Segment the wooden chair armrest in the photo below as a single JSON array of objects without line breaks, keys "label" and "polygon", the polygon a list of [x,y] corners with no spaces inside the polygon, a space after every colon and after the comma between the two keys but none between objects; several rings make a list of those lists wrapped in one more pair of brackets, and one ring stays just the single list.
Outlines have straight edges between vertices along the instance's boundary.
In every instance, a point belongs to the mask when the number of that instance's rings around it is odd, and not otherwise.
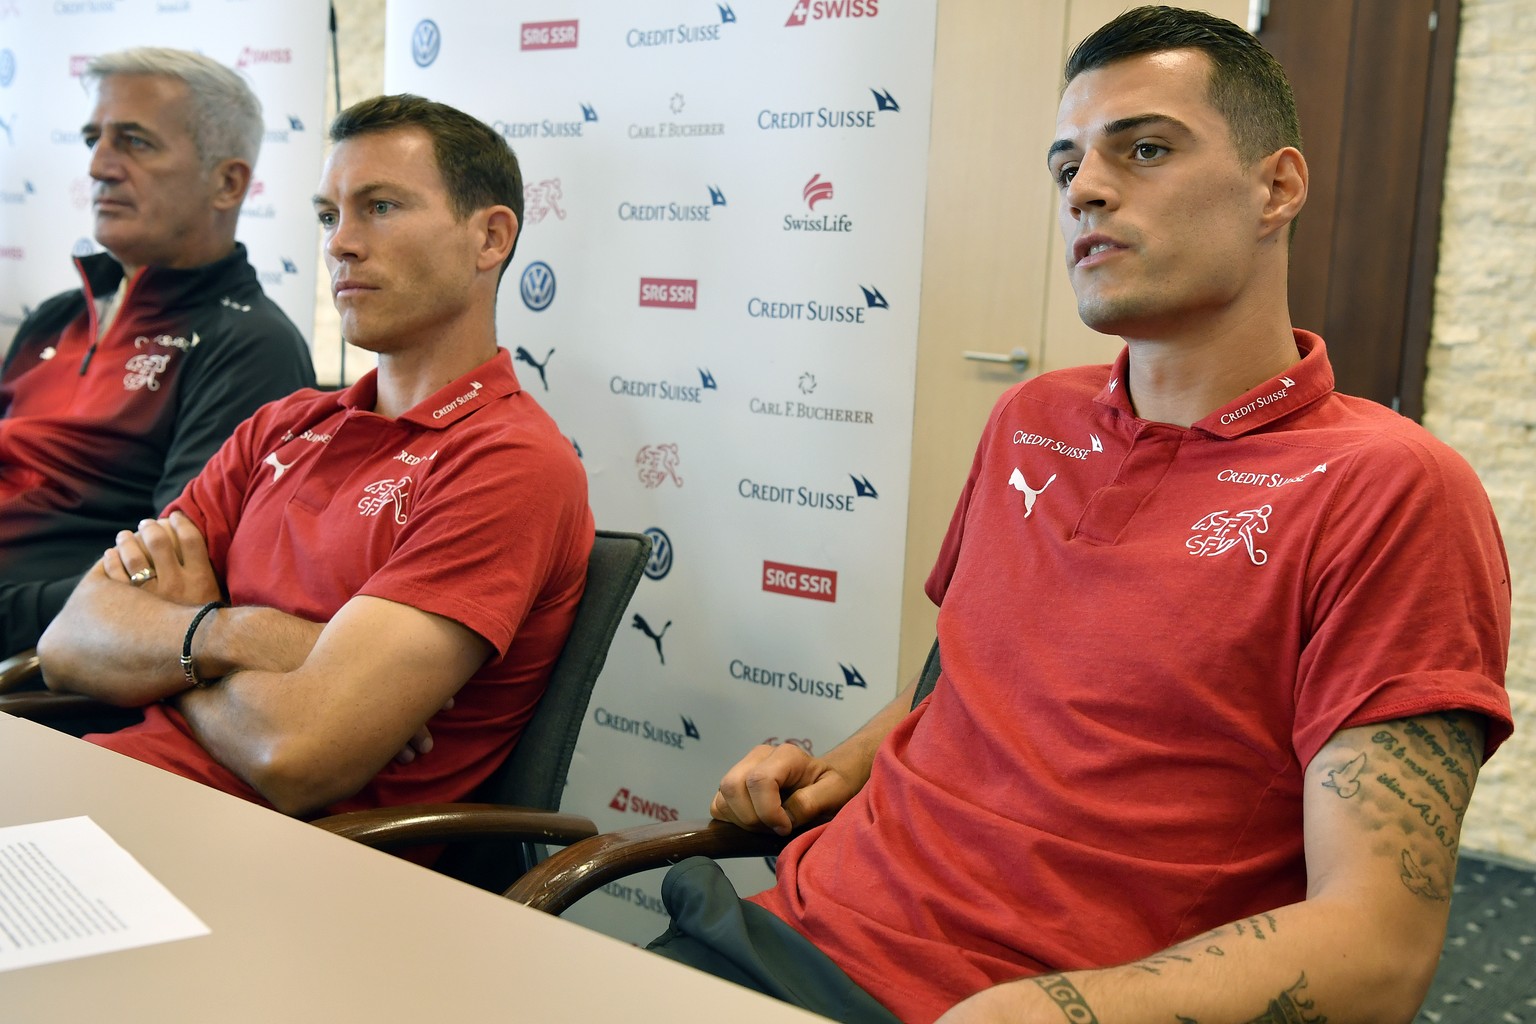
[{"label": "wooden chair armrest", "polygon": [[0,694],[8,693],[40,677],[40,662],[35,649],[24,651],[6,658],[0,661]]},{"label": "wooden chair armrest", "polygon": [[778,853],[789,840],[772,833],[752,832],[718,820],[687,820],[636,827],[599,835],[567,847],[524,874],[504,895],[509,899],[558,916],[584,896],[615,879],[644,870],[669,865],[695,855],[717,858],[768,856]]},{"label": "wooden chair armrest", "polygon": [[60,693],[45,690],[29,691],[0,694],[0,712],[23,718],[44,722],[107,715],[120,711],[126,718],[136,713],[137,709],[117,708],[83,695]]},{"label": "wooden chair armrest", "polygon": [[373,848],[390,850],[404,847],[489,838],[565,845],[597,835],[593,821],[577,815],[492,804],[446,803],[411,805],[353,811],[314,820],[313,825]]}]

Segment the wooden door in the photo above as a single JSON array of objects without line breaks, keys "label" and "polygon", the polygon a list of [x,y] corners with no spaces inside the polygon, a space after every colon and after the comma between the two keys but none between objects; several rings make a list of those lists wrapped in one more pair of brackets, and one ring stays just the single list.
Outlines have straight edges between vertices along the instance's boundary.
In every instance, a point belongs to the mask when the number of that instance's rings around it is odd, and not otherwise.
[{"label": "wooden door", "polygon": [[1258,36],[1285,67],[1296,95],[1305,152],[1311,173],[1309,196],[1292,243],[1290,298],[1293,323],[1324,335],[1340,392],[1374,399],[1419,419],[1438,252],[1439,218],[1460,0],[1272,0]]}]

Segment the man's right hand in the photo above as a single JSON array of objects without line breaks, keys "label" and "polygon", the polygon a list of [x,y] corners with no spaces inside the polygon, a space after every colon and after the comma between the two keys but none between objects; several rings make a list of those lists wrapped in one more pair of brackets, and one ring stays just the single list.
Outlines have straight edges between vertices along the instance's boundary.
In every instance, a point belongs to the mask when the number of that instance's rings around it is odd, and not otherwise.
[{"label": "man's right hand", "polygon": [[825,760],[811,756],[795,744],[787,743],[778,746],[761,745],[754,748],[724,776],[710,806],[711,817],[754,830],[769,830],[785,836],[797,827],[834,813],[850,800],[863,783],[849,778]]}]

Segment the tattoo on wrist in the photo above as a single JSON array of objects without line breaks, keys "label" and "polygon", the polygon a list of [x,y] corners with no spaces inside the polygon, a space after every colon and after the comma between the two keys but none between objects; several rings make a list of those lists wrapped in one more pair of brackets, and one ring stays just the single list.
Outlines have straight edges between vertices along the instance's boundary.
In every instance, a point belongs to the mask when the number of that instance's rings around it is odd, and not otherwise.
[{"label": "tattoo on wrist", "polygon": [[1041,987],[1057,1006],[1070,1024],[1100,1024],[1099,1019],[1070,980],[1059,974],[1054,974],[1033,978],[1034,983]]},{"label": "tattoo on wrist", "polygon": [[1269,1005],[1266,1011],[1245,1024],[1327,1024],[1328,1017],[1315,1013],[1315,1003],[1304,995],[1307,985],[1304,972],[1297,983],[1279,994]]},{"label": "tattoo on wrist", "polygon": [[[1295,985],[1281,992],[1275,999],[1271,1000],[1265,1012],[1243,1024],[1328,1024],[1328,1017],[1315,1013],[1315,1004],[1303,994],[1307,986],[1304,972]],[[1202,1024],[1198,1019],[1181,1014],[1175,1014],[1176,1024]]]}]

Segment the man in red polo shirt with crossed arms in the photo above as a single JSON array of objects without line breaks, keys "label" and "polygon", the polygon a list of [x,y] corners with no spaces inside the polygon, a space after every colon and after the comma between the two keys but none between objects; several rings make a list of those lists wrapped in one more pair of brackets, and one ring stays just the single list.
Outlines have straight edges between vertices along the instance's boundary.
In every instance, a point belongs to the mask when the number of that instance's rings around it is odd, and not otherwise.
[{"label": "man in red polo shirt with crossed arms", "polygon": [[38,646],[48,685],[146,709],[145,722],[95,742],[294,815],[463,797],[505,757],[537,703],[581,597],[593,534],[583,468],[554,423],[519,385],[507,351],[497,346],[494,315],[497,287],[515,246],[522,203],[521,177],[510,149],[491,129],[455,109],[410,95],[363,101],[339,115],[315,203],[345,337],[378,355],[378,368],[342,393],[304,392],[264,407],[245,423],[161,518],[126,533],[83,580]]}]

